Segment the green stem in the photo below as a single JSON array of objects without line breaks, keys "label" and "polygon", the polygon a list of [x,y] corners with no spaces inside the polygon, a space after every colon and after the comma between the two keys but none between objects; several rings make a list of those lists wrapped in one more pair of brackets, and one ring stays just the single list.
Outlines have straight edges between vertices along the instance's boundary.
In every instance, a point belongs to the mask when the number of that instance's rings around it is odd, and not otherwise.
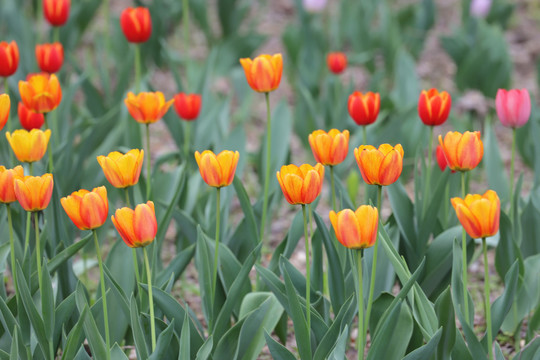
[{"label": "green stem", "polygon": [[449,206],[447,206],[450,202],[450,196],[449,194],[450,186],[449,182],[448,182],[445,187],[444,203],[442,203],[446,205],[444,207],[443,205],[444,217],[444,228],[447,228],[448,222],[448,210]]},{"label": "green stem", "polygon": [[127,187],[125,187],[124,190],[126,206],[129,208],[131,208],[131,205],[129,193],[129,188]]},{"label": "green stem", "polygon": [[485,273],[484,286],[485,310],[486,323],[487,331],[488,357],[491,360],[493,360],[492,337],[491,317],[490,300],[490,293],[489,274],[489,270],[487,254],[487,249],[486,238],[483,236],[482,240],[484,263],[484,269]]},{"label": "green stem", "polygon": [[106,50],[109,51],[110,49],[110,38],[111,36],[109,28],[110,20],[110,1],[108,0],[104,0],[104,14],[105,22],[103,28],[105,36],[106,46]]},{"label": "green stem", "polygon": [[307,217],[306,208],[305,204],[302,204],[303,217],[304,221],[304,234],[305,240],[306,262],[306,310],[307,326],[309,333],[311,333],[310,308],[310,249],[310,245],[308,232]]},{"label": "green stem", "polygon": [[188,163],[189,153],[190,148],[191,128],[190,123],[189,121],[185,121],[184,130],[184,151],[186,162],[187,163]]},{"label": "green stem", "polygon": [[[363,317],[364,313],[363,291],[363,287],[362,262],[362,250],[357,250],[357,264],[358,282],[358,286],[359,292],[357,296],[358,302],[358,331],[357,344],[358,360],[364,360],[364,347],[367,329],[367,326],[364,327],[364,321]],[[369,302],[368,304],[368,312],[369,310]]]},{"label": "green stem", "polygon": [[513,212],[514,200],[514,184],[515,178],[514,174],[515,164],[515,158],[516,128],[512,128],[512,139],[511,158],[510,179],[510,212],[509,214],[512,221],[514,220]]},{"label": "green stem", "polygon": [[9,232],[10,245],[11,259],[11,269],[13,280],[16,297],[18,300],[19,298],[18,283],[17,284],[16,270],[15,249],[14,244],[13,227],[11,209],[10,204],[6,204]]},{"label": "green stem", "polygon": [[[217,276],[218,270],[219,254],[218,249],[219,251],[220,219],[220,189],[218,186],[216,189],[216,220],[215,241],[214,262],[212,282],[212,320],[214,317],[213,311],[215,307],[216,295]],[[213,329],[213,319],[212,321],[212,331]]]},{"label": "green stem", "polygon": [[[184,50],[187,55],[189,49],[190,49],[189,43],[190,35],[189,30],[190,26],[189,19],[189,0],[183,0],[182,3],[183,30],[184,40]],[[186,89],[188,86],[187,82],[188,80],[188,76],[186,76]],[[186,59],[190,58],[186,55]]]},{"label": "green stem", "polygon": [[[49,160],[48,167],[49,172],[52,173],[54,169],[52,154],[51,143],[52,143],[50,140],[49,145],[47,151]],[[45,128],[48,129],[49,129],[48,118],[47,114],[44,114],[45,123]]]},{"label": "green stem", "polygon": [[337,211],[336,200],[335,185],[334,172],[334,166],[330,165],[330,169],[331,185],[332,205],[332,209],[335,211]]},{"label": "green stem", "polygon": [[428,149],[428,163],[425,176],[425,184],[423,193],[423,197],[422,216],[425,216],[427,209],[427,200],[430,193],[431,172],[432,168],[432,163],[433,141],[433,136],[434,126],[430,126],[429,151]]},{"label": "green stem", "polygon": [[141,54],[140,47],[137,43],[135,46],[135,94],[137,94],[140,92],[141,72]]},{"label": "green stem", "polygon": [[34,222],[35,230],[36,250],[37,266],[38,278],[40,293],[41,295],[42,293],[42,281],[41,260],[41,256],[40,241],[39,228],[38,213],[34,211]]},{"label": "green stem", "polygon": [[[467,257],[467,248],[466,233],[463,227],[462,234],[462,273],[463,283],[464,305],[464,311],[465,321],[469,324],[469,311],[468,294],[468,290]],[[462,197],[464,200],[466,191],[465,186],[465,172],[461,172],[461,177]]]},{"label": "green stem", "polygon": [[155,352],[156,342],[155,322],[154,309],[153,300],[152,279],[150,265],[148,258],[146,247],[143,247],[143,251],[145,264],[147,273],[148,283],[149,305],[150,310],[151,326],[151,330],[152,352]]},{"label": "green stem", "polygon": [[[369,187],[367,183],[365,181],[364,183],[365,201],[367,203],[369,203]],[[362,126],[363,136],[363,144],[361,145],[367,145],[367,126]]]},{"label": "green stem", "polygon": [[26,256],[29,246],[29,242],[31,223],[31,212],[28,212],[27,215],[26,227],[25,240],[25,244],[24,249],[23,258],[26,258]]},{"label": "green stem", "polygon": [[103,265],[101,253],[98,239],[96,229],[92,230],[94,237],[94,241],[97,255],[100,274],[100,280],[101,290],[103,309],[104,321],[105,333],[105,337],[107,349],[107,359],[110,359],[110,338],[109,331],[108,310],[106,296],[105,283]]},{"label": "green stem", "polygon": [[60,32],[59,34],[60,27],[58,26],[54,26],[53,29],[53,42],[59,42],[60,40]]},{"label": "green stem", "polygon": [[147,174],[146,191],[146,195],[147,199],[150,199],[151,191],[151,166],[150,145],[150,135],[149,124],[146,124],[146,154],[147,160],[146,158],[147,165],[146,163],[147,169]]}]

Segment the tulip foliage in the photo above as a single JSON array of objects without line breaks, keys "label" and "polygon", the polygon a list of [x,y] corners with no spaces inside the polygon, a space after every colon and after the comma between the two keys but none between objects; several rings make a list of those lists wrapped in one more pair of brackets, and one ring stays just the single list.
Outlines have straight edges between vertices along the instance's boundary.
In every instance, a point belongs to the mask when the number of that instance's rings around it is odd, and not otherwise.
[{"label": "tulip foliage", "polygon": [[[426,38],[436,24],[436,2],[296,1],[291,4],[157,0],[120,5],[109,1],[46,0],[42,2],[0,1],[0,185],[0,273],[5,284],[0,289],[0,360],[7,359],[284,359],[538,359],[540,344],[540,190],[540,143],[533,138],[540,132],[538,97],[530,82],[509,87],[511,67],[504,32],[513,8],[504,1],[489,5],[463,1],[463,25],[440,43],[457,66],[454,78],[440,79],[417,65],[429,48]],[[475,88],[489,99],[485,118],[480,109],[463,110],[465,89]],[[267,43],[281,42],[283,52],[265,54],[262,45],[269,37],[265,17],[278,15],[287,21],[269,26],[278,34]]]}]

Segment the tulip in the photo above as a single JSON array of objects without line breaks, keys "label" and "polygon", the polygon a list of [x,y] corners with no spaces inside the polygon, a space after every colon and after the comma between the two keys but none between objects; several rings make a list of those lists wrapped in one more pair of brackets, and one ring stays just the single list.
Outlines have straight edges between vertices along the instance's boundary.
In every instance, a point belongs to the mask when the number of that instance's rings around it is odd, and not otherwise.
[{"label": "tulip", "polygon": [[51,44],[46,44],[36,45],[35,52],[38,65],[41,70],[46,73],[55,73],[59,71],[63,64],[64,56],[63,48],[62,43],[56,42]]},{"label": "tulip", "polygon": [[24,171],[22,166],[18,165],[12,169],[6,169],[4,166],[0,166],[0,202],[2,203],[9,204],[17,200],[14,188],[15,179],[24,177]]},{"label": "tulip", "polygon": [[323,11],[327,4],[327,0],[303,0],[303,6],[306,11],[316,13],[314,12],[319,12]]},{"label": "tulip", "polygon": [[156,122],[164,116],[174,101],[173,99],[166,101],[162,92],[143,92],[136,95],[130,91],[124,101],[132,117],[139,123],[148,124]]},{"label": "tulip", "polygon": [[305,205],[313,202],[321,192],[324,178],[324,166],[319,163],[313,167],[305,163],[299,167],[293,164],[281,167],[280,171],[278,171],[276,175],[286,200],[292,205],[299,204]]},{"label": "tulip", "polygon": [[44,210],[48,205],[50,201],[53,189],[53,178],[52,174],[45,174],[41,176],[32,176],[16,177],[14,183],[14,190],[18,201],[25,211],[34,212]]},{"label": "tulip", "polygon": [[192,94],[180,93],[174,96],[174,107],[178,115],[181,119],[189,121],[194,120],[198,117],[200,111],[201,105],[201,96],[198,94]]},{"label": "tulip", "polygon": [[483,156],[483,145],[479,131],[471,132],[467,131],[462,134],[458,132],[448,132],[443,139],[441,135],[439,135],[439,142],[444,152],[449,168],[456,171],[465,171],[474,169],[480,162]]},{"label": "tulip", "polygon": [[331,166],[339,164],[346,158],[348,152],[349,136],[349,131],[344,129],[343,133],[336,129],[332,129],[327,133],[322,130],[317,130],[310,134],[308,138],[312,151],[316,161],[324,165],[331,165]]},{"label": "tulip", "polygon": [[394,147],[388,144],[381,144],[378,149],[370,145],[363,145],[354,150],[354,155],[364,180],[367,184],[385,186],[392,184],[398,179],[402,171],[402,164],[404,153],[402,146],[398,144]]},{"label": "tulip", "polygon": [[122,11],[120,18],[120,24],[123,32],[127,40],[132,43],[141,43],[145,42],[150,38],[152,30],[152,23],[150,13],[148,9],[144,7],[129,7]]},{"label": "tulip", "polygon": [[48,143],[52,132],[48,129],[44,131],[37,129],[33,129],[30,131],[19,129],[12,133],[8,132],[6,133],[6,137],[15,155],[20,162],[26,162],[31,163],[40,160],[44,155],[47,149]]},{"label": "tulip", "polygon": [[[436,159],[441,172],[445,172],[444,171],[448,165],[444,152],[444,151],[441,145],[438,145],[436,148]],[[453,173],[456,171],[452,170],[450,171]]]},{"label": "tulip", "polygon": [[451,96],[445,91],[440,92],[436,89],[433,88],[428,91],[424,90],[421,93],[418,102],[418,114],[424,124],[430,126],[435,126],[443,124],[447,120],[451,107]]},{"label": "tulip", "polygon": [[70,195],[61,199],[61,203],[68,216],[79,229],[84,230],[92,230],[101,226],[105,223],[108,215],[108,203],[106,187],[102,186],[101,187],[95,188],[90,192],[88,190],[82,189],[74,192]]},{"label": "tulip", "polygon": [[61,26],[65,24],[69,16],[71,0],[43,0],[43,7],[44,15],[48,22],[53,26]]},{"label": "tulip", "polygon": [[470,3],[470,14],[475,17],[480,18],[484,18],[488,16],[491,8],[492,2],[492,0],[472,0]]},{"label": "tulip", "polygon": [[367,205],[362,205],[355,211],[348,209],[343,210],[339,212],[330,211],[330,219],[338,240],[342,245],[350,249],[363,249],[368,248],[374,245],[377,237],[378,221],[378,212],[377,208]]},{"label": "tulip", "polygon": [[365,126],[373,123],[377,118],[379,112],[380,106],[380,95],[377,93],[369,92],[364,95],[364,94],[358,91],[354,91],[349,97],[348,102],[348,110],[351,117],[355,122],[359,125]]},{"label": "tulip", "polygon": [[138,182],[142,167],[144,156],[144,150],[132,149],[125,154],[115,151],[111,152],[106,156],[101,155],[96,158],[103,171],[105,176],[111,185],[117,188],[125,188],[137,184]]},{"label": "tulip", "polygon": [[457,197],[451,199],[451,202],[456,212],[458,219],[471,238],[482,238],[495,235],[499,229],[500,207],[500,201],[496,191],[489,190],[482,195],[474,194],[467,195],[464,199]]},{"label": "tulip", "polygon": [[201,176],[206,183],[210,186],[219,188],[230,185],[233,181],[239,157],[238,151],[233,152],[231,151],[225,150],[216,155],[211,150],[205,150],[202,154],[197,151],[195,153],[195,158],[198,165]]},{"label": "tulip", "polygon": [[7,77],[13,75],[16,71],[18,67],[19,61],[19,52],[18,47],[15,41],[8,43],[3,40],[0,44],[0,76]]},{"label": "tulip", "polygon": [[18,114],[19,120],[23,128],[29,131],[33,129],[40,129],[43,125],[45,121],[45,116],[41,113],[37,113],[29,109],[20,101],[18,104]]},{"label": "tulip", "polygon": [[11,105],[10,98],[8,94],[1,94],[0,97],[0,130],[5,126],[8,120],[10,112]]},{"label": "tulip", "polygon": [[327,65],[330,71],[335,74],[339,74],[341,73],[346,69],[347,65],[347,59],[346,55],[342,52],[332,52],[327,55]]},{"label": "tulip", "polygon": [[499,89],[496,96],[496,109],[499,119],[504,126],[514,128],[519,128],[526,124],[529,119],[531,112],[531,102],[529,93],[527,89],[513,89],[511,90]]},{"label": "tulip", "polygon": [[28,76],[27,81],[19,81],[19,90],[21,95],[22,101],[27,108],[39,113],[46,113],[52,111],[58,106],[62,98],[62,93],[60,85],[56,75],[40,74],[33,74]]},{"label": "tulip", "polygon": [[252,89],[258,92],[262,92],[267,93],[277,89],[281,81],[283,65],[282,55],[280,53],[272,55],[265,54],[257,56],[255,59],[245,58],[240,59],[240,62],[245,72],[245,75],[248,83]]}]

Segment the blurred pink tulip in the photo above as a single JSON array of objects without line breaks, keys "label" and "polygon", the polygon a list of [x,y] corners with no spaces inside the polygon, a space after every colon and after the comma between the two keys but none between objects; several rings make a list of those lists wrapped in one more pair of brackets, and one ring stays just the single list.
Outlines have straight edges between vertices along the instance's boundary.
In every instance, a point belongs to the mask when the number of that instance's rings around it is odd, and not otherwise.
[{"label": "blurred pink tulip", "polygon": [[471,16],[479,18],[484,18],[488,16],[492,4],[492,0],[472,0],[470,6],[470,12]]},{"label": "blurred pink tulip", "polygon": [[309,12],[319,12],[323,11],[326,6],[327,2],[327,0],[303,0],[303,5],[305,10]]},{"label": "blurred pink tulip", "polygon": [[518,128],[526,124],[529,119],[531,112],[531,102],[529,93],[527,89],[513,89],[511,90],[499,89],[496,96],[496,111],[501,122],[505,127]]}]

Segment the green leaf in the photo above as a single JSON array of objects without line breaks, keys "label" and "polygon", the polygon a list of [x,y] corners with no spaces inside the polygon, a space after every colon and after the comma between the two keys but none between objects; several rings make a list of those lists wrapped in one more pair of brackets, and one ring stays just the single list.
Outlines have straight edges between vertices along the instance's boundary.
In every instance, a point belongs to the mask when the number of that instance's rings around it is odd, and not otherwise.
[{"label": "green leaf", "polygon": [[[55,321],[53,337],[53,342],[56,349],[59,346],[62,339],[62,330],[68,322],[73,315],[76,308],[76,300],[75,293],[71,293],[68,297],[63,300],[56,308],[55,313]],[[73,356],[76,354],[73,352]]]},{"label": "green leaf", "polygon": [[130,313],[131,327],[133,335],[135,346],[137,353],[137,357],[140,359],[148,359],[148,351],[144,333],[142,327],[140,320],[140,315],[135,297],[131,295],[130,302]]},{"label": "green leaf", "polygon": [[328,358],[328,360],[339,360],[344,359],[346,358],[346,354],[349,330],[349,327],[346,325],[336,341],[335,346],[333,350],[330,354]]},{"label": "green leaf", "polygon": [[212,262],[213,256],[212,256],[204,235],[199,224],[197,227],[197,242],[195,258],[195,265],[198,271],[200,292],[202,301],[202,308],[207,322],[214,322],[211,320],[216,318],[212,310],[212,272],[213,266]]},{"label": "green leaf", "polygon": [[536,360],[539,358],[540,354],[540,338],[538,335],[536,338],[524,347],[523,348],[519,353],[515,355],[514,359],[525,360]]},{"label": "green leaf", "polygon": [[167,351],[170,345],[172,338],[174,334],[174,317],[170,323],[165,330],[160,333],[157,342],[156,347],[154,351],[148,360],[155,360],[164,359]]},{"label": "green leaf", "polygon": [[83,327],[85,319],[90,309],[86,306],[80,315],[79,319],[75,325],[71,330],[69,334],[67,339],[66,344],[63,350],[62,360],[74,359],[83,341]]},{"label": "green leaf", "polygon": [[159,288],[174,274],[174,281],[181,275],[193,257],[195,253],[195,245],[191,245],[176,254],[167,267],[159,273],[156,277],[156,283]]},{"label": "green leaf", "polygon": [[210,358],[211,351],[213,347],[213,337],[214,336],[210,335],[199,349],[196,355],[196,360],[206,360]]},{"label": "green leaf", "polygon": [[190,338],[189,319],[188,314],[186,311],[184,317],[184,321],[183,323],[180,337],[179,352],[178,360],[181,360],[190,358]]},{"label": "green leaf", "polygon": [[[106,359],[108,350],[106,345],[98,329],[94,318],[90,310],[85,318],[84,325],[84,333],[85,333],[93,355],[97,358],[102,359]],[[77,307],[81,313],[88,307],[88,303],[86,298],[82,284],[79,282],[77,285],[76,295],[77,299]]]},{"label": "green leaf", "polygon": [[16,328],[14,328],[13,333],[14,335],[12,339],[11,348],[10,353],[8,358],[13,359],[19,359],[19,352],[18,347],[19,349],[18,340],[18,333]]},{"label": "green leaf", "polygon": [[272,338],[272,336],[265,330],[265,336],[266,342],[271,354],[273,359],[278,360],[296,360],[296,357],[285,347]]},{"label": "green leaf", "polygon": [[48,340],[52,341],[54,329],[55,319],[55,306],[54,297],[51,278],[46,264],[44,264],[42,270],[42,301],[41,305],[42,309],[43,322],[45,327],[45,332]]},{"label": "green leaf", "polygon": [[509,201],[510,193],[514,189],[509,189],[510,187],[509,181],[505,171],[501,171],[504,167],[500,152],[501,147],[499,146],[492,123],[492,121],[485,121],[484,138],[484,153],[483,162],[486,173],[489,188],[497,192],[502,204],[505,204]]},{"label": "green leaf", "polygon": [[449,359],[455,344],[456,331],[455,316],[449,286],[438,298],[435,304],[435,309],[442,329],[440,338],[442,339],[437,346],[437,359]]},{"label": "green leaf", "polygon": [[111,360],[129,360],[117,343],[115,343],[112,347],[110,354],[110,356]]},{"label": "green leaf", "polygon": [[426,345],[420,347],[411,352],[402,359],[404,360],[431,360],[436,350],[442,336],[443,328],[439,328],[439,329],[433,336]]},{"label": "green leaf", "polygon": [[513,235],[512,224],[507,215],[503,212],[500,213],[500,224],[499,241],[496,248],[495,263],[495,267],[500,276],[505,277],[513,263],[517,259],[519,263],[520,273],[522,273],[524,268],[523,258],[519,247]]}]

